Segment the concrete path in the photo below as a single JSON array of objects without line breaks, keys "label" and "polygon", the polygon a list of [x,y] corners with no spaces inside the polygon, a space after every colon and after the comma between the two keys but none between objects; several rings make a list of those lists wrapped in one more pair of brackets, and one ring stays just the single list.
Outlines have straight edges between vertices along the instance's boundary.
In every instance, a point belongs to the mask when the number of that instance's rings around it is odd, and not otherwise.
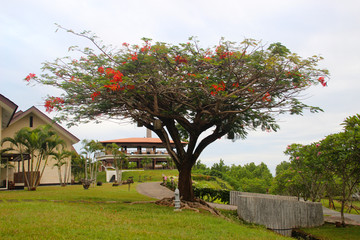
[{"label": "concrete path", "polygon": [[[174,197],[174,192],[165,187],[161,185],[160,186],[161,182],[144,182],[146,183],[138,184],[136,188],[139,193],[150,197],[158,199],[169,198]],[[224,204],[208,203],[211,206],[215,208],[229,210],[237,210],[237,206],[228,205]]]},{"label": "concrete path", "polygon": [[165,187],[159,184],[162,182],[146,182],[137,185],[136,189],[140,194],[154,198],[158,199],[169,198],[174,197],[174,192]]}]

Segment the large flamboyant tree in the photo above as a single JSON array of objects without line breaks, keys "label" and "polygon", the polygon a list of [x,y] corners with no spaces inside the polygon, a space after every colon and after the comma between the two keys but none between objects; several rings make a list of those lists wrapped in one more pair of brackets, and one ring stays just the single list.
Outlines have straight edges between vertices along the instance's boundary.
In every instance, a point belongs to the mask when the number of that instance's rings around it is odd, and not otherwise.
[{"label": "large flamboyant tree", "polygon": [[[201,48],[195,38],[188,43],[175,45],[159,42],[153,43],[147,38],[141,46],[123,43],[120,49],[103,46],[94,36],[87,32],[79,33],[67,30],[77,35],[87,38],[96,46],[95,50],[90,48],[76,49],[83,54],[81,58],[75,60],[69,57],[57,59],[53,62],[45,62],[42,67],[46,72],[39,77],[30,74],[25,80],[34,80],[42,84],[54,86],[63,90],[63,94],[58,97],[48,97],[45,104],[48,111],[55,109],[60,112],[60,120],[67,120],[70,125],[105,118],[129,119],[154,131],[166,146],[179,171],[179,189],[183,199],[190,200],[194,199],[191,177],[191,169],[202,152],[209,144],[226,135],[231,139],[244,138],[248,132],[259,127],[263,130],[277,130],[276,115],[282,113],[301,114],[304,108],[308,108],[312,111],[318,111],[320,108],[304,105],[299,98],[299,93],[314,84],[320,83],[326,86],[327,71],[316,67],[321,58],[317,56],[303,59],[278,42],[266,47],[256,40],[246,39],[239,44],[222,40],[214,48]],[[185,147],[181,140],[186,134],[189,143]],[[174,142],[175,148],[170,145],[171,138]]]}]

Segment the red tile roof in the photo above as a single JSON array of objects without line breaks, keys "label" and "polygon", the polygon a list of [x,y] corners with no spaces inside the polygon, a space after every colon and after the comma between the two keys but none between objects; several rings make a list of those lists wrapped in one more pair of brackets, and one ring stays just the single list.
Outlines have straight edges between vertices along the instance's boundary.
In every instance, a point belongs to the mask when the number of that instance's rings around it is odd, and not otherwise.
[{"label": "red tile roof", "polygon": [[[115,139],[113,140],[99,141],[104,144],[109,143],[116,143],[120,145],[133,145],[131,146],[140,145],[147,145],[145,146],[154,145],[158,145],[156,146],[163,145],[163,144],[160,138],[125,138],[121,139]],[[174,143],[171,139],[170,143],[173,145]],[[186,142],[182,142],[182,144],[187,144]]]}]

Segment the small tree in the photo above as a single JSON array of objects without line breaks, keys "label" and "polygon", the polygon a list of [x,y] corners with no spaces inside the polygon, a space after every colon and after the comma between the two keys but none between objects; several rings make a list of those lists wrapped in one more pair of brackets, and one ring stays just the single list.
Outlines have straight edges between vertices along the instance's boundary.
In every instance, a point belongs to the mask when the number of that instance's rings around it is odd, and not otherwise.
[{"label": "small tree", "polygon": [[344,211],[345,205],[352,195],[356,190],[356,188],[360,182],[360,131],[360,115],[359,114],[346,118],[343,123],[344,131],[339,133],[330,135],[320,142],[320,148],[319,152],[326,161],[326,165],[329,170],[338,177],[340,181],[341,213],[342,224],[345,225]]},{"label": "small tree", "polygon": [[318,152],[319,143],[313,143],[309,145],[293,144],[288,146],[284,153],[289,156],[290,162],[291,160],[291,165],[295,171],[295,175],[299,177],[297,182],[302,186],[301,195],[305,200],[310,199],[314,202],[321,199],[325,190],[325,185],[324,183],[326,174],[326,169],[325,164]]},{"label": "small tree", "polygon": [[100,152],[104,148],[102,144],[100,142],[92,140],[91,141],[84,139],[82,142],[83,146],[84,145],[82,149],[85,150],[81,153],[84,155],[85,161],[84,160],[85,166],[85,175],[84,184],[86,185],[90,183],[93,183],[94,188],[97,180],[98,165],[98,161],[96,159],[96,154]]},{"label": "small tree", "polygon": [[[70,158],[72,153],[69,151],[64,150],[60,151],[57,151],[52,153],[53,159],[57,162],[52,166],[57,167],[58,170],[59,182],[62,187],[66,186],[68,182],[69,173],[71,164],[69,164],[70,162]],[[62,176],[62,172],[61,170],[64,165],[64,169],[65,168],[63,175],[64,173],[64,176]]]},{"label": "small tree", "polygon": [[85,158],[83,155],[79,155],[76,151],[72,151],[71,156],[71,173],[72,173],[74,177],[74,181],[78,181],[82,179],[85,179]]},{"label": "small tree", "polygon": [[[122,49],[118,50],[104,46],[90,32],[78,33],[68,30],[93,42],[101,54],[89,48],[79,50],[84,56],[77,60],[68,57],[51,62],[45,62],[42,69],[48,71],[39,78],[31,74],[25,80],[32,79],[40,83],[57,87],[65,91],[61,97],[49,97],[45,104],[48,111],[56,109],[63,113],[59,119],[66,120],[72,125],[105,117],[123,119],[130,119],[143,125],[157,134],[164,144],[179,171],[179,191],[184,200],[194,200],[191,176],[191,169],[202,152],[207,146],[223,136],[233,139],[245,138],[247,132],[258,128],[276,131],[279,127],[276,123],[276,115],[282,113],[301,114],[306,107],[315,113],[319,108],[308,106],[300,101],[299,94],[310,86],[319,82],[325,86],[326,71],[315,67],[321,58],[316,56],[303,59],[278,42],[265,46],[258,41],[246,39],[239,44],[222,39],[218,45],[213,48],[201,48],[195,38],[189,43],[174,45],[158,42],[153,45],[149,39],[144,39],[143,46],[124,44]],[[186,134],[188,138],[188,143],[185,147],[181,141]]]},{"label": "small tree", "polygon": [[[114,163],[116,174],[115,182],[116,184],[122,181],[122,170],[124,161],[128,160],[127,159],[127,157],[125,153],[120,150],[118,145],[115,143],[110,144],[106,145],[106,150],[109,150],[112,154],[114,159]],[[120,170],[119,168],[120,166]]]}]

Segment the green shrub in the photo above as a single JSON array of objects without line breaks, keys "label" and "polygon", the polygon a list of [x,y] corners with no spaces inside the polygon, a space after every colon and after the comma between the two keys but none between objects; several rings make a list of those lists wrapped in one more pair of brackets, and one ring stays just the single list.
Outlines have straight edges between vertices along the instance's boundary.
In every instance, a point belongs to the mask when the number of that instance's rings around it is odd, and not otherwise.
[{"label": "green shrub", "polygon": [[228,190],[218,190],[210,188],[201,188],[193,187],[195,197],[197,197],[203,199],[203,200],[213,202],[218,200],[219,201],[225,204],[228,204],[230,199],[230,191]]}]

